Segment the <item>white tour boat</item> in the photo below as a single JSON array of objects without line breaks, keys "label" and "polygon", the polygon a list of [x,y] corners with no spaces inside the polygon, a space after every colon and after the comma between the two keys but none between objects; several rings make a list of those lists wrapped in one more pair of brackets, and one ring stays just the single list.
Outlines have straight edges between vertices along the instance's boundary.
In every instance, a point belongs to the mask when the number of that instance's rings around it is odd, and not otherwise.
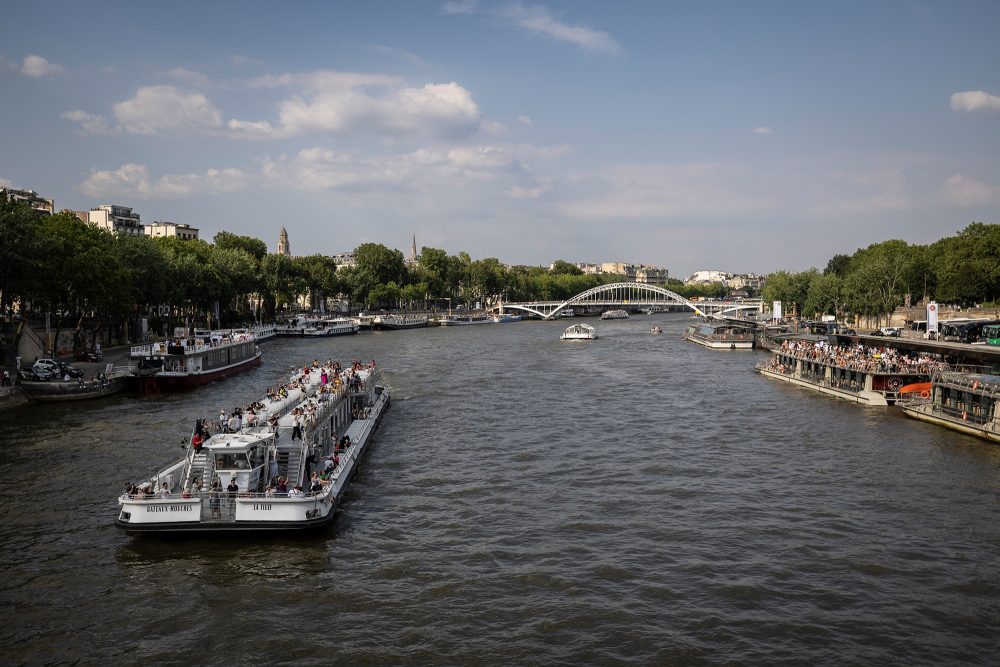
[{"label": "white tour boat", "polygon": [[589,324],[581,323],[569,326],[561,336],[560,340],[593,340],[598,338],[595,328]]},{"label": "white tour boat", "polygon": [[350,319],[346,318],[301,315],[282,325],[276,326],[276,335],[284,337],[321,337],[356,334],[360,329],[359,325]]},{"label": "white tour boat", "polygon": [[[347,487],[372,443],[373,435],[391,399],[380,372],[371,367],[335,375],[332,368],[319,367],[295,374],[279,394],[260,401],[252,423],[235,432],[210,435],[197,449],[192,445],[182,459],[157,472],[145,482],[129,486],[118,499],[120,507],[115,524],[130,533],[171,532],[280,531],[308,529],[330,523]],[[313,490],[309,478],[311,470],[324,475]],[[287,480],[287,491],[280,486],[281,480]]]},{"label": "white tour boat", "polygon": [[601,315],[601,320],[629,319],[629,314],[626,310],[619,309],[605,311]]}]

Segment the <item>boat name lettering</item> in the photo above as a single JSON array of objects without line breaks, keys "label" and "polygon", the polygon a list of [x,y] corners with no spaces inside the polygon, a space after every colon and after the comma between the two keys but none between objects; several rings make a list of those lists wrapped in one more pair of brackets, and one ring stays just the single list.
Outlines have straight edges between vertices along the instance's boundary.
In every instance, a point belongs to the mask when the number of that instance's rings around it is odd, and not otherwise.
[{"label": "boat name lettering", "polygon": [[183,504],[181,505],[152,505],[146,506],[146,512],[186,511],[188,511],[195,506],[188,504]]},{"label": "boat name lettering", "polygon": [[270,511],[272,509],[272,505],[268,503],[253,503],[253,509],[256,510]]}]

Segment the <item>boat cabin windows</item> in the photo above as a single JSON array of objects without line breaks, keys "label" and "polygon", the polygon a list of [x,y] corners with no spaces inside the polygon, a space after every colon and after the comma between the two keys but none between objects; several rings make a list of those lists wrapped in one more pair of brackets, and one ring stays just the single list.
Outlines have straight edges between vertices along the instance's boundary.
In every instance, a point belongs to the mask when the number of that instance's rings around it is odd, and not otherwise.
[{"label": "boat cabin windows", "polygon": [[215,452],[215,469],[227,471],[231,470],[245,470],[255,468],[264,464],[266,457],[266,449],[264,443],[258,443],[243,450],[220,452]]}]

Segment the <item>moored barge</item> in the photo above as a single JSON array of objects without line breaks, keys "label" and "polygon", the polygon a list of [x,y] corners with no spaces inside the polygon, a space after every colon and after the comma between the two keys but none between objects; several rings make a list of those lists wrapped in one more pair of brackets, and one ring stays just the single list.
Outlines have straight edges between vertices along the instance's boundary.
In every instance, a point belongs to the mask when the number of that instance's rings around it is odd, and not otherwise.
[{"label": "moored barge", "polygon": [[721,350],[754,349],[755,339],[753,327],[729,322],[725,323],[705,323],[688,325],[684,333],[683,338],[708,348]]},{"label": "moored barge", "polygon": [[942,364],[927,357],[915,358],[898,353],[890,348],[878,349],[861,346],[840,346],[802,341],[787,341],[774,351],[771,359],[756,366],[757,372],[764,376],[840,398],[872,406],[883,406],[894,404],[902,395],[902,390],[905,386],[928,381],[932,372]]},{"label": "moored barge", "polygon": [[140,392],[145,393],[188,389],[245,371],[261,363],[261,353],[253,332],[228,331],[224,332],[212,332],[203,337],[179,338],[152,344],[132,347],[130,351],[130,383]]},{"label": "moored barge", "polygon": [[896,404],[907,416],[995,442],[1000,442],[1000,376],[983,372],[967,373],[948,370],[935,374],[929,388],[910,394],[910,398],[901,399]]}]

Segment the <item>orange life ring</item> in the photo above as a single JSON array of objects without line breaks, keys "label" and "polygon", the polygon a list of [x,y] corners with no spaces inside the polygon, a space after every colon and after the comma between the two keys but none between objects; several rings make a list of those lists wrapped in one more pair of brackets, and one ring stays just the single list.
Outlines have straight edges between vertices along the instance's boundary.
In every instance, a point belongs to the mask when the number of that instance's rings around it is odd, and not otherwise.
[{"label": "orange life ring", "polygon": [[924,390],[920,392],[921,399],[922,398],[929,398],[929,392],[926,390]]}]

